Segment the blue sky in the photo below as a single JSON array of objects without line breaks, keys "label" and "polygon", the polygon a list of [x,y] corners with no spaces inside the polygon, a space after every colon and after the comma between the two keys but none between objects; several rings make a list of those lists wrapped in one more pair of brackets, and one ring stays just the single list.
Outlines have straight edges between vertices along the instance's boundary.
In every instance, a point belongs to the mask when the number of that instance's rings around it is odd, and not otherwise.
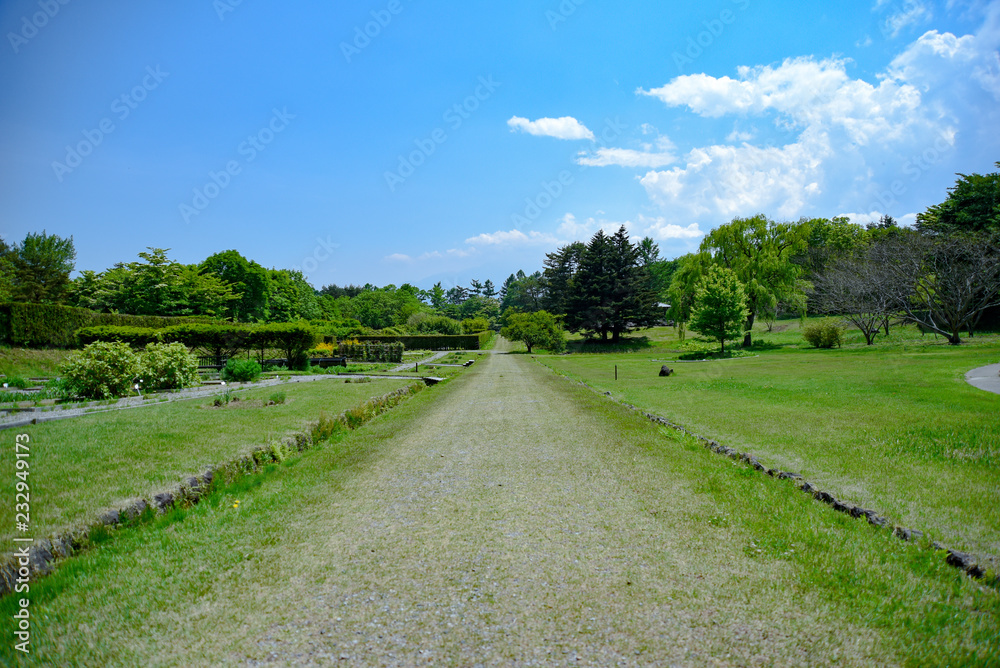
[{"label": "blue sky", "polygon": [[104,0],[2,0],[0,12],[0,235],[10,243],[41,229],[75,239],[78,269],[102,270],[151,246],[171,249],[171,258],[190,263],[231,247],[268,267],[301,268],[313,284],[462,284],[540,268],[546,251],[624,223],[635,237],[653,235],[668,258],[690,251],[710,229],[735,217],[763,213],[777,220],[849,214],[859,221],[887,213],[905,222],[944,197],[957,172],[989,172],[1000,157],[1000,4],[981,1],[872,0],[813,3],[753,0],[599,2],[570,0],[447,3],[424,0],[265,3],[260,0],[201,0],[121,3]]}]

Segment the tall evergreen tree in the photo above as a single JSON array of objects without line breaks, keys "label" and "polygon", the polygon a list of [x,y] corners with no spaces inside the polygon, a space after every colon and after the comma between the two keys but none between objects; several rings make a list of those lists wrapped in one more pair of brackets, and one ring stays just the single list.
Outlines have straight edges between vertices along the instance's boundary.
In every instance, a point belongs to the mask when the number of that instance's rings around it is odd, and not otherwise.
[{"label": "tall evergreen tree", "polygon": [[591,239],[581,257],[578,268],[570,282],[569,296],[566,301],[566,323],[571,331],[583,331],[589,336],[599,335],[602,340],[607,340],[609,332],[616,343],[624,333],[654,324],[658,316],[656,295],[652,289],[648,270],[641,265],[639,249],[628,238],[624,225],[614,235],[608,236],[600,229]]},{"label": "tall evergreen tree", "polygon": [[551,253],[546,254],[544,265],[543,277],[546,293],[543,305],[548,312],[559,315],[565,315],[567,311],[567,301],[570,294],[572,278],[578,269],[583,255],[586,250],[586,245],[581,242],[574,242]]}]

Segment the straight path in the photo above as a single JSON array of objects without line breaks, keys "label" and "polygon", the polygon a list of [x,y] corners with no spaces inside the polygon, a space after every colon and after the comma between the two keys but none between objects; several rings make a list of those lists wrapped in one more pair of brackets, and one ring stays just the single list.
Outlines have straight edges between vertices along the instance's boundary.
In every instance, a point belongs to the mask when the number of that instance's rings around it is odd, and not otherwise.
[{"label": "straight path", "polygon": [[745,558],[746,537],[733,530],[715,531],[694,516],[718,511],[693,481],[663,472],[663,457],[651,457],[647,448],[663,447],[662,437],[631,413],[594,410],[601,399],[558,378],[521,355],[489,355],[453,384],[401,432],[388,436],[381,454],[327,498],[289,519],[285,543],[310,535],[286,553],[295,566],[276,570],[277,586],[244,593],[246,609],[267,612],[230,659],[245,665],[322,665],[341,660],[353,665],[757,665],[820,665],[836,657],[837,665],[866,665],[879,644],[870,631],[831,617],[826,604],[774,581],[788,579],[787,563]]}]

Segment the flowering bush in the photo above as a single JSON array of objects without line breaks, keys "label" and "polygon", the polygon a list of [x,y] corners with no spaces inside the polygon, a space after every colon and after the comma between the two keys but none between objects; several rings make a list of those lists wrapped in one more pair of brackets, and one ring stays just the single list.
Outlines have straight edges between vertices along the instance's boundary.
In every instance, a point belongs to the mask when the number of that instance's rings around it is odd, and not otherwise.
[{"label": "flowering bush", "polygon": [[143,390],[151,391],[180,388],[197,384],[199,382],[197,358],[189,352],[186,346],[180,343],[150,343],[140,355],[139,381]]},{"label": "flowering bush", "polygon": [[67,388],[73,395],[87,398],[100,399],[111,398],[128,394],[139,372],[139,358],[127,343],[117,342],[95,342],[88,345],[81,351],[69,357],[61,368],[62,375],[66,382]]}]

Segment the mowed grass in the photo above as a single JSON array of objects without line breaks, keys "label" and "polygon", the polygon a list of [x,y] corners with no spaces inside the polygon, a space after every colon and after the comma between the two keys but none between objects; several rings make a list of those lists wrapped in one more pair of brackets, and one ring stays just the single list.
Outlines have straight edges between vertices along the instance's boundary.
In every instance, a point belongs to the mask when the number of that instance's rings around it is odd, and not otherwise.
[{"label": "mowed grass", "polygon": [[[997,563],[987,558],[1000,555],[1000,397],[967,385],[963,375],[972,368],[1000,361],[1000,341],[995,337],[978,338],[960,348],[936,343],[931,337],[912,339],[901,333],[889,344],[820,350],[789,343],[774,350],[763,350],[759,357],[707,362],[673,362],[666,345],[652,353],[565,356],[538,358],[558,372],[584,381],[622,401],[637,405],[730,446],[752,452],[770,467],[797,472],[839,497],[885,514],[899,524],[926,531],[950,546],[974,552],[996,571]],[[676,371],[667,379],[656,375],[664,362]]]},{"label": "mowed grass", "polygon": [[[574,502],[593,513],[592,526],[578,528],[583,542],[591,532],[616,546],[634,540],[635,548],[616,556],[623,564],[599,562],[598,551],[575,553],[573,536],[532,524],[539,511],[530,495],[512,507],[511,493],[492,485],[493,501],[518,514],[504,519],[541,542],[529,556],[517,552],[501,527],[487,525],[490,499],[482,491],[473,512],[454,512],[466,499],[440,498],[442,509],[427,526],[399,527],[394,539],[381,543],[369,521],[342,525],[372,501],[351,485],[399,448],[399,438],[433,415],[434,403],[459,390],[469,376],[418,395],[390,413],[320,449],[291,458],[272,473],[215,493],[193,508],[174,511],[151,524],[121,531],[114,539],[60,565],[56,573],[31,585],[32,656],[26,659],[4,642],[0,656],[19,665],[241,665],[262,661],[334,663],[344,652],[355,662],[376,663],[368,647],[397,652],[393,665],[429,661],[457,665],[469,649],[507,655],[509,663],[553,649],[548,662],[598,664],[586,651],[593,645],[623,649],[635,663],[691,665],[996,665],[1000,658],[1000,596],[949,567],[940,559],[813,502],[788,482],[770,479],[707,452],[695,439],[664,429],[562,380],[543,378],[532,397],[544,402],[556,393],[571,396],[580,408],[551,417],[558,428],[585,443],[577,425],[584,415],[605,422],[589,447],[603,463],[600,475],[588,465],[580,485],[562,463],[550,460],[546,487],[580,495]],[[465,615],[448,636],[420,626],[436,617],[417,613],[454,600],[470,601]],[[522,588],[542,567],[561,564],[577,578],[560,595],[554,587]],[[455,536],[454,550],[502,551],[493,561],[461,562],[434,544],[448,544],[444,533]],[[412,622],[403,634],[376,636],[398,607]],[[420,581],[406,580],[408,555],[429,559]],[[354,619],[351,612],[376,599],[379,618]],[[513,629],[483,639],[474,633],[513,620]],[[18,603],[11,596],[0,601],[0,616],[10,619]],[[605,477],[616,498],[591,497]],[[431,474],[436,452],[413,456]],[[603,503],[618,513],[597,512]],[[482,581],[468,571],[486,571]],[[462,537],[480,535],[472,545]],[[605,638],[608,627],[622,630]]]},{"label": "mowed grass", "polygon": [[[75,523],[96,517],[100,510],[174,486],[183,479],[203,471],[206,467],[227,462],[260,446],[276,442],[287,433],[299,429],[325,412],[331,417],[368,399],[407,385],[409,381],[387,379],[358,384],[326,379],[302,383],[290,383],[233,392],[241,400],[222,408],[212,407],[212,398],[193,399],[79,417],[0,432],[6,455],[0,459],[0,496],[14,500],[15,471],[14,440],[16,434],[27,434],[30,441],[31,536],[41,537]],[[15,508],[13,502],[0,504],[0,551],[7,552],[13,547]],[[285,392],[285,403],[267,406],[271,394]]]}]

